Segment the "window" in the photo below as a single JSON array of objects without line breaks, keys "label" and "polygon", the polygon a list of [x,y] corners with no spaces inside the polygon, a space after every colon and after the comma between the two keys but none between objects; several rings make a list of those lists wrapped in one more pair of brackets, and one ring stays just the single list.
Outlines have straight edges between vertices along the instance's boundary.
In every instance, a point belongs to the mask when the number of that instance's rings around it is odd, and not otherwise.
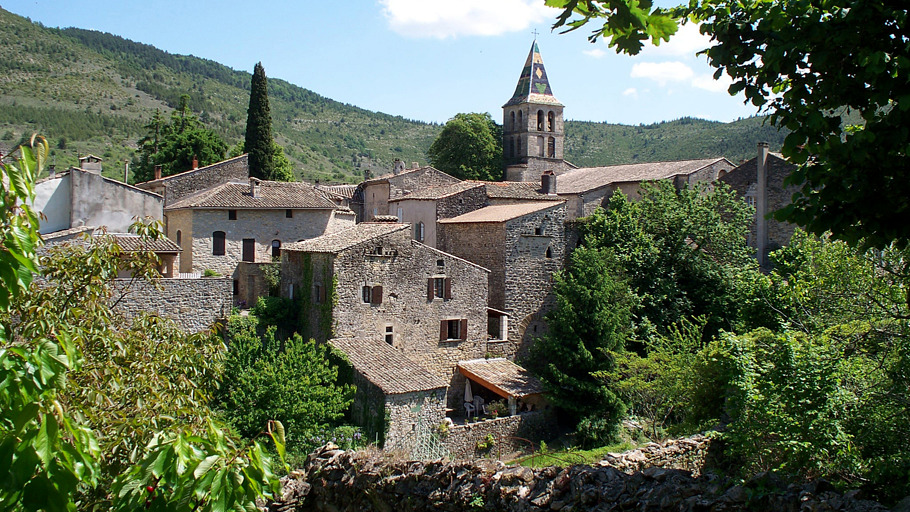
[{"label": "window", "polygon": [[547,150],[549,159],[550,158],[555,158],[556,148],[556,142],[554,137],[549,137],[548,142],[548,146]]},{"label": "window", "polygon": [[271,242],[272,256],[273,259],[279,259],[281,251],[281,241],[276,239]]},{"label": "window", "polygon": [[325,298],[325,294],[324,287],[320,284],[314,284],[314,301],[318,304],[324,303]]},{"label": "window", "polygon": [[544,157],[545,155],[545,140],[543,136],[540,136],[536,139],[538,139],[538,156],[540,157]]},{"label": "window", "polygon": [[467,328],[467,319],[450,319],[446,320],[441,320],[440,327],[440,341],[453,340],[466,340]]},{"label": "window", "polygon": [[293,218],[293,210],[291,209],[286,209],[285,213],[285,217],[288,218]]},{"label": "window", "polygon": [[518,127],[520,130],[524,130],[523,121],[522,115],[523,117],[522,111],[519,110],[518,113]]},{"label": "window", "polygon": [[221,231],[217,231],[212,233],[213,245],[213,250],[212,254],[217,256],[221,256],[225,255],[225,232]]},{"label": "window", "polygon": [[544,114],[542,110],[538,110],[537,115],[537,131],[544,131]]},{"label": "window", "polygon": [[510,114],[510,131],[514,131],[516,127],[515,124],[515,113],[513,110]]},{"label": "window", "polygon": [[444,267],[445,263],[446,262],[442,259],[437,259],[436,262],[437,267]]},{"label": "window", "polygon": [[228,210],[228,219],[231,220],[237,220],[237,210]]},{"label": "window", "polygon": [[177,245],[181,245],[182,243],[182,232],[179,230],[177,230],[176,235],[176,243]]},{"label": "window", "polygon": [[550,111],[547,115],[547,131],[551,132],[554,131],[555,119],[555,117],[554,112]]},{"label": "window", "polygon": [[543,234],[543,229],[542,227],[538,227],[536,228],[535,229],[535,235],[539,236]]},{"label": "window", "polygon": [[414,237],[416,241],[423,242],[425,239],[425,226],[423,222],[419,222],[415,224],[415,232]]},{"label": "window", "polygon": [[516,152],[518,156],[521,156],[522,149],[521,138],[518,138],[516,141]]},{"label": "window", "polygon": [[389,345],[393,345],[394,339],[393,325],[387,325],[385,328],[385,340]]},{"label": "window", "polygon": [[452,298],[452,282],[451,278],[439,277],[430,277],[427,282],[427,298],[429,302],[437,298],[447,300]]},{"label": "window", "polygon": [[255,262],[255,239],[251,238],[246,238],[242,240],[242,261],[249,262]]},{"label": "window", "polygon": [[362,302],[366,304],[377,305],[382,304],[383,287],[378,285],[374,286],[364,285],[362,288]]},{"label": "window", "polygon": [[549,247],[548,246],[545,253],[545,257],[550,260],[553,256],[552,255],[552,249]]},{"label": "window", "polygon": [[239,293],[239,280],[235,279],[232,282],[232,291],[233,295],[238,295]]}]

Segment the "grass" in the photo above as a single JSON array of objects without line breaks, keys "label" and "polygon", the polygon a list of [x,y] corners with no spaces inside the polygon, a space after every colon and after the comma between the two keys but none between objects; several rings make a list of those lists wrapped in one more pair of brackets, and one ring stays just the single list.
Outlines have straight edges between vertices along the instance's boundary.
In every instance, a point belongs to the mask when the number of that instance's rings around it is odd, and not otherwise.
[{"label": "grass", "polygon": [[635,443],[628,441],[623,441],[619,443],[587,450],[572,448],[556,451],[535,454],[512,461],[512,464],[536,468],[557,465],[584,464],[592,464],[602,460],[607,453],[628,451],[637,447]]}]

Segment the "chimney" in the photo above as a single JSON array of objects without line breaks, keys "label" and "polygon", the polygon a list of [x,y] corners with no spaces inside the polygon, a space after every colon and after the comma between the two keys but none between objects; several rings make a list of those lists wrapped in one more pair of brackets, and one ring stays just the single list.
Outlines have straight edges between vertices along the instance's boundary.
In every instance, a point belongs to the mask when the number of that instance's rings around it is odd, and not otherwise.
[{"label": "chimney", "polygon": [[412,162],[412,169],[418,169],[419,167],[419,163],[417,162]]},{"label": "chimney", "polygon": [[769,150],[769,144],[765,142],[758,142],[758,154],[756,159],[757,177],[757,186],[755,202],[756,210],[756,246],[758,262],[761,268],[766,268],[767,264],[768,230],[768,221],[766,217],[768,213],[767,196],[767,162]]},{"label": "chimney", "polygon": [[[55,164],[51,164],[48,168],[49,176],[53,177],[54,175],[55,177],[55,169],[56,165]],[[0,157],[2,157],[2,153],[0,153]]]},{"label": "chimney", "polygon": [[260,197],[260,179],[253,177],[249,178],[250,189],[250,193],[253,198],[257,198]]},{"label": "chimney", "polygon": [[124,177],[123,181],[124,183],[128,183],[129,173],[129,168],[130,164],[128,160],[124,160]]},{"label": "chimney", "polygon": [[154,170],[154,179],[159,181],[162,177],[162,169],[161,165],[155,165]]},{"label": "chimney", "polygon": [[541,176],[541,192],[545,194],[552,195],[556,195],[557,191],[557,177],[553,170],[546,170]]},{"label": "chimney", "polygon": [[192,164],[192,170],[198,169],[199,166],[197,156],[195,155],[193,155]]},{"label": "chimney", "polygon": [[393,174],[396,175],[404,171],[405,166],[404,162],[397,158],[396,158],[393,165]]}]

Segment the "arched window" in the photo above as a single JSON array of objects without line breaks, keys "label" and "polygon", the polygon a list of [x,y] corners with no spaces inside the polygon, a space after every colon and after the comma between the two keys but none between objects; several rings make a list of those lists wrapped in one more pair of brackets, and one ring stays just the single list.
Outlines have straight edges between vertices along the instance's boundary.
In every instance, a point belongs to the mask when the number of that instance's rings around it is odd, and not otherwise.
[{"label": "arched window", "polygon": [[549,137],[548,142],[548,146],[547,153],[549,158],[555,158],[556,148],[556,141],[554,137]]},{"label": "arched window", "polygon": [[213,250],[212,254],[218,256],[225,255],[225,232],[221,231],[216,231],[212,233],[213,246]]},{"label": "arched window", "polygon": [[552,251],[550,247],[547,247],[545,254],[546,259],[550,259],[554,256],[552,256]]},{"label": "arched window", "polygon": [[543,131],[544,129],[544,114],[542,110],[538,110],[537,115],[537,131]]},{"label": "arched window", "polygon": [[545,140],[543,136],[538,136],[538,156],[540,157],[544,157],[545,155]]},{"label": "arched window", "polygon": [[423,242],[425,239],[425,226],[423,222],[419,222],[415,224],[415,232],[414,237],[416,241]]},{"label": "arched window", "polygon": [[182,243],[182,234],[181,230],[177,230],[176,235],[176,243],[179,247]]},{"label": "arched window", "polygon": [[510,114],[510,124],[509,129],[512,131],[516,130],[515,129],[515,113],[513,110]]},{"label": "arched window", "polygon": [[273,259],[277,259],[280,258],[281,248],[281,241],[276,239],[271,242],[272,256]]},{"label": "arched window", "polygon": [[519,131],[524,129],[523,120],[523,115],[521,110],[519,110],[518,113],[518,127]]},{"label": "arched window", "polygon": [[550,132],[554,131],[555,121],[555,116],[554,112],[550,111],[547,115],[547,131],[551,131]]}]

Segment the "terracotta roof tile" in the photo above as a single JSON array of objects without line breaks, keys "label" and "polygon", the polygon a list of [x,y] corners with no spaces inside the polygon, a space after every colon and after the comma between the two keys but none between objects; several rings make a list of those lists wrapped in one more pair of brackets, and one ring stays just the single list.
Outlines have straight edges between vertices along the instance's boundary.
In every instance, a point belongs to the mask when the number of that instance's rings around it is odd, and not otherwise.
[{"label": "terracotta roof tile", "polygon": [[364,222],[343,230],[302,241],[282,245],[282,251],[314,252],[323,253],[337,253],[370,240],[403,230],[410,230],[409,224],[382,222]]},{"label": "terracotta roof tile", "polygon": [[484,184],[487,196],[492,199],[524,199],[542,201],[558,201],[563,199],[540,192],[540,184],[527,182],[474,182]]},{"label": "terracotta roof tile", "polygon": [[389,200],[389,202],[408,200],[436,200],[451,196],[462,192],[482,186],[481,182],[472,182],[464,181],[446,185],[426,188],[394,199]]},{"label": "terracotta roof tile", "polygon": [[557,194],[575,194],[597,189],[613,183],[651,181],[666,179],[678,175],[688,175],[723,159],[722,158],[705,159],[616,165],[612,166],[580,168],[558,176],[557,181]]},{"label": "terracotta roof tile", "polygon": [[444,388],[448,385],[440,378],[434,375],[418,364],[409,359],[400,351],[381,341],[364,339],[338,338],[328,341],[336,348],[345,353],[356,371],[387,394],[398,394]]},{"label": "terracotta roof tile", "polygon": [[458,362],[458,368],[461,373],[469,378],[480,381],[493,386],[507,395],[518,398],[533,394],[538,394],[544,391],[542,384],[525,369],[510,361],[503,358],[494,358],[492,359],[481,359]]},{"label": "terracotta roof tile", "polygon": [[166,210],[190,208],[272,209],[334,209],[338,207],[322,193],[309,184],[297,182],[260,181],[259,197],[253,197],[250,192],[250,186],[248,182],[241,183],[233,182],[225,183],[205,190],[180,200],[168,206]]},{"label": "terracotta roof tile", "polygon": [[357,188],[357,185],[351,184],[341,184],[339,185],[316,185],[317,189],[332,195],[338,196],[345,199],[352,199]]},{"label": "terracotta roof tile", "polygon": [[157,239],[144,239],[134,234],[116,233],[111,234],[103,234],[95,235],[100,237],[107,236],[111,238],[120,247],[123,252],[138,252],[142,251],[161,252],[181,252],[182,248],[170,239],[165,237],[161,237]]},{"label": "terracotta roof tile", "polygon": [[556,203],[552,201],[545,202],[533,202],[488,206],[453,218],[445,219],[440,219],[438,223],[499,223],[504,222],[532,213],[557,206],[564,202]]}]

